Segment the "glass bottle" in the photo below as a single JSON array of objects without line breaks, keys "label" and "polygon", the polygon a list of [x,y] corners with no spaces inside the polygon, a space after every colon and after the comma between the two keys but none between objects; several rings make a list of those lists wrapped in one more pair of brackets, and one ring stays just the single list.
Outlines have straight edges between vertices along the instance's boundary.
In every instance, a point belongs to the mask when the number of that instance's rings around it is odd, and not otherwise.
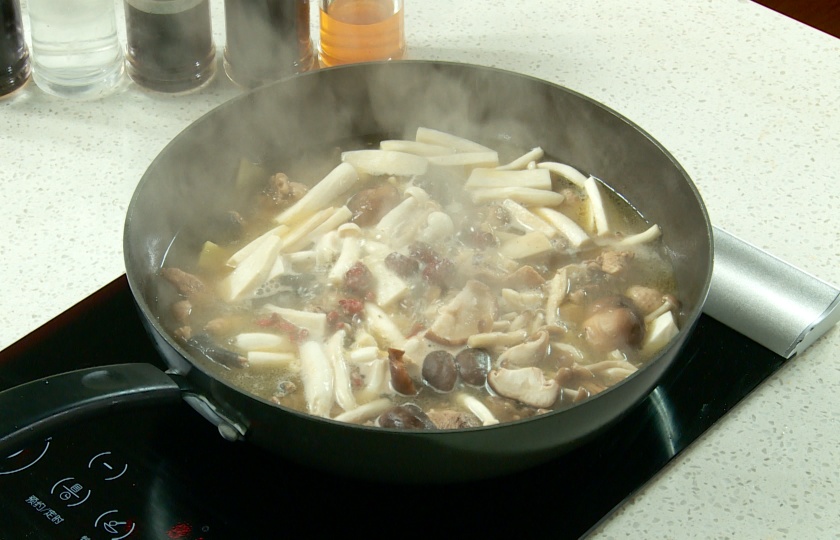
[{"label": "glass bottle", "polygon": [[19,0],[0,0],[0,96],[6,96],[24,85],[29,78],[31,70],[28,50],[24,38]]},{"label": "glass bottle", "polygon": [[315,56],[310,35],[309,4],[307,0],[225,0],[226,44],[224,52],[224,64],[226,73],[231,80],[241,86],[250,88],[294,74],[309,70],[314,65]]},{"label": "glass bottle", "polygon": [[113,0],[29,0],[28,5],[31,30],[33,75],[35,81],[45,92],[63,97],[99,97],[111,92],[119,83],[124,72],[124,59],[117,33],[115,6]]},{"label": "glass bottle", "polygon": [[139,85],[155,91],[174,93],[196,89],[208,83],[215,74],[215,46],[213,40],[209,0],[124,0],[125,8],[128,74]]},{"label": "glass bottle", "polygon": [[397,59],[403,57],[405,50],[404,23],[404,0],[320,0],[320,48],[319,59],[322,66],[331,66],[356,62]]}]

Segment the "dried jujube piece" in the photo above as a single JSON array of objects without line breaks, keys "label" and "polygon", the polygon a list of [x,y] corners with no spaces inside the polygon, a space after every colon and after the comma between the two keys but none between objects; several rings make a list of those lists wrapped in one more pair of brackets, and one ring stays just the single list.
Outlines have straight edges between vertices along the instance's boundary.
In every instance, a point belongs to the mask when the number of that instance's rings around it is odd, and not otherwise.
[{"label": "dried jujube piece", "polygon": [[363,296],[373,287],[373,276],[371,272],[365,264],[360,261],[354,264],[346,271],[344,278],[344,287],[347,291],[358,295]]},{"label": "dried jujube piece", "polygon": [[454,358],[448,351],[441,350],[431,352],[425,357],[422,368],[422,376],[424,381],[432,388],[440,392],[449,392],[453,390],[457,382],[458,372]]}]

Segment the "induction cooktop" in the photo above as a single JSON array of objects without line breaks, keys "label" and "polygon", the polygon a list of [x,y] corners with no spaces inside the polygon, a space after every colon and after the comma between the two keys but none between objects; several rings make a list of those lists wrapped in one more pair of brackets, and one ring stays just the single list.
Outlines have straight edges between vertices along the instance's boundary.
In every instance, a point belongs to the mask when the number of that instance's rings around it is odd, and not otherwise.
[{"label": "induction cooktop", "polygon": [[[473,535],[570,538],[585,536],[787,360],[705,314],[680,355],[648,397],[613,426],[569,454],[527,471],[494,479],[451,485],[400,486],[351,480],[302,467],[247,443],[222,440],[216,429],[185,404],[122,410],[61,427],[0,459],[0,540],[35,539],[70,539],[74,540],[275,538],[294,534],[306,537],[356,534],[375,536],[446,534],[453,528]],[[162,363],[144,331],[124,275],[18,342],[0,352],[0,390],[62,371],[122,362]],[[352,448],[335,448],[337,452],[352,453]]]}]

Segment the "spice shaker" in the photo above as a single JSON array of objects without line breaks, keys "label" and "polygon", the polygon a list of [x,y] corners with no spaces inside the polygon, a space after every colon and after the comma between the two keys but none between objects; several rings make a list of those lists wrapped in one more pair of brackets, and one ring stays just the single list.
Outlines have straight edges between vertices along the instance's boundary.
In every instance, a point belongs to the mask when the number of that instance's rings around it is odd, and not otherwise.
[{"label": "spice shaker", "polygon": [[224,51],[224,67],[229,78],[235,83],[246,88],[252,88],[291,75],[311,69],[316,61],[310,34],[309,4],[307,0],[225,0],[226,45]]},{"label": "spice shaker", "polygon": [[0,97],[8,95],[24,85],[29,78],[31,70],[28,50],[24,38],[19,0],[0,0]]},{"label": "spice shaker", "polygon": [[209,82],[215,74],[215,46],[213,40],[209,0],[124,0],[125,10],[128,74],[138,85],[152,90],[169,93],[183,92],[198,88]]},{"label": "spice shaker", "polygon": [[41,89],[48,93],[62,97],[93,98],[104,96],[114,90],[122,79],[124,71],[124,57],[117,33],[116,11],[113,0],[29,0],[28,5],[32,46],[32,66],[34,80]]},{"label": "spice shaker", "polygon": [[388,60],[401,58],[405,52],[404,19],[404,0],[320,0],[320,42],[319,61],[324,67],[350,63],[379,60]]}]

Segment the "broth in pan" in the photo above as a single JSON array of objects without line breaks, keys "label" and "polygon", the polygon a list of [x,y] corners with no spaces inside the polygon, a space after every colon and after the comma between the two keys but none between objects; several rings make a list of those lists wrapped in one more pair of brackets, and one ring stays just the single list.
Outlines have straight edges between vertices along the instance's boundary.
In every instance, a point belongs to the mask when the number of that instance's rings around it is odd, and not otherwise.
[{"label": "broth in pan", "polygon": [[673,271],[657,224],[650,224],[602,181],[546,157],[538,147],[500,164],[498,151],[449,133],[421,127],[413,140],[381,140],[374,146],[345,150],[324,177],[311,178],[302,167],[268,171],[243,160],[236,182],[255,187],[247,207],[229,213],[210,231],[199,254],[188,264],[164,264],[160,274],[176,292],[165,325],[194,352],[225,368],[221,376],[251,394],[309,414],[351,423],[410,429],[449,429],[493,425],[571,406],[615,385],[645,365],[678,333],[679,305]]}]

